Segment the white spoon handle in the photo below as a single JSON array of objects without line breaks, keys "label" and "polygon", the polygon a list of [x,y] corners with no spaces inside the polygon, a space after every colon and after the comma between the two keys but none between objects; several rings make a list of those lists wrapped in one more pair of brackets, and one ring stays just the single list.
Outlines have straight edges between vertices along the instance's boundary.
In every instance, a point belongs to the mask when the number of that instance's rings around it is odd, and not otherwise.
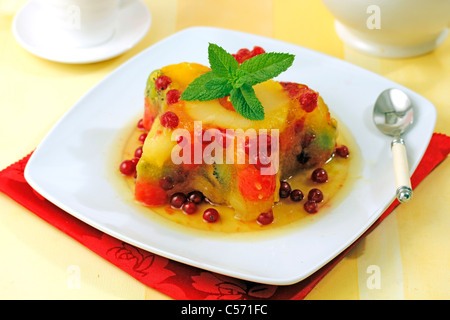
[{"label": "white spoon handle", "polygon": [[396,187],[396,197],[400,202],[405,203],[410,201],[412,197],[412,191],[408,164],[406,150],[403,138],[397,138],[392,141],[391,145],[393,156],[394,168]]}]

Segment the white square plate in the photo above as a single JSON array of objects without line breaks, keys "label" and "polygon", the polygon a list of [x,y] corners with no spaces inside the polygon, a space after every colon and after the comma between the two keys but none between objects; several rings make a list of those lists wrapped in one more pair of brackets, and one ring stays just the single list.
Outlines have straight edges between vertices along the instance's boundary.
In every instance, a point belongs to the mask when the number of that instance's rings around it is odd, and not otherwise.
[{"label": "white square plate", "polygon": [[[388,88],[394,87],[402,89],[410,96],[415,108],[415,122],[405,136],[411,173],[415,170],[426,149],[434,129],[436,114],[434,106],[423,97],[387,79],[338,59],[291,44],[267,38],[229,30],[201,27],[185,29],[150,47],[118,68],[80,99],[55,126],[34,152],[25,170],[25,176],[30,185],[46,198],[69,213],[97,229],[136,246],[177,261],[234,277],[262,283],[283,285],[295,283],[310,275],[337,255],[353,242],[374,222],[394,199],[394,182],[389,138],[377,131],[371,119],[373,105],[379,93]],[[213,235],[201,232],[192,233],[162,222],[156,215],[145,215],[122,196],[111,182],[111,147],[118,142],[118,134],[143,111],[143,100],[146,81],[150,72],[163,66],[186,61],[208,64],[207,48],[210,41],[232,52],[257,45],[269,52],[288,52],[296,55],[293,66],[280,76],[280,80],[304,83],[320,93],[333,112],[351,131],[359,146],[362,159],[361,175],[348,196],[335,207],[330,214],[316,215],[313,221],[296,230],[264,237]]]}]

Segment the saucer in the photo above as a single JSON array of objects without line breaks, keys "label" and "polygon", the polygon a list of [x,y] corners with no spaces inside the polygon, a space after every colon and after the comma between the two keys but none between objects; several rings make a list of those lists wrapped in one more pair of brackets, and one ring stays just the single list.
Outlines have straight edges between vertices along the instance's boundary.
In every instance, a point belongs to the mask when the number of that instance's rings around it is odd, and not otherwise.
[{"label": "saucer", "polygon": [[120,9],[117,24],[117,28],[110,39],[98,45],[87,47],[77,47],[59,46],[56,44],[50,44],[44,32],[40,23],[39,6],[36,2],[31,1],[20,9],[14,18],[13,25],[13,34],[21,46],[31,53],[45,59],[57,62],[72,64],[81,64],[97,62],[107,60],[117,56],[129,50],[142,40],[149,30],[151,23],[151,15],[146,5],[139,1],[135,1],[126,5]]}]

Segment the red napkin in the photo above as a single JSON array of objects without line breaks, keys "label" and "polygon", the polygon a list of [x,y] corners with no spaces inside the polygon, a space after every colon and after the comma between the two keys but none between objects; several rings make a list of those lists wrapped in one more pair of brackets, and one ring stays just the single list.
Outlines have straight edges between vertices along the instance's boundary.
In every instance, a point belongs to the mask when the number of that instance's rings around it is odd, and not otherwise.
[{"label": "red napkin", "polygon": [[[24,178],[24,169],[31,154],[0,172],[0,190],[19,203],[46,221],[75,239],[102,257],[128,273],[141,282],[175,299],[188,299],[193,300],[210,299],[303,299],[326,274],[337,264],[356,243],[373,229],[398,205],[398,201],[394,201],[376,222],[356,241],[344,251],[326,265],[307,278],[296,284],[284,286],[267,285],[245,281],[203,270],[170,260],[138,248],[110,236],[86,224],[60,209],[41,196],[28,185]],[[442,161],[446,158],[450,150],[450,137],[435,133],[422,160],[412,177],[412,183],[413,189]]]}]

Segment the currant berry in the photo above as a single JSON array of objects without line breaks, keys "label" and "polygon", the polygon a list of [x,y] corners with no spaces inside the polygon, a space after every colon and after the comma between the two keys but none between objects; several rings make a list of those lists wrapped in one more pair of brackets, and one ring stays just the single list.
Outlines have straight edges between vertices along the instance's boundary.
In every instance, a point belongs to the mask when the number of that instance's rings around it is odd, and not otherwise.
[{"label": "currant berry", "polygon": [[285,181],[282,181],[280,184],[279,195],[281,198],[285,198],[289,197],[289,196],[291,192],[291,187],[289,183]]},{"label": "currant berry", "polygon": [[323,201],[323,195],[322,191],[316,188],[314,188],[310,190],[308,194],[308,200],[311,201],[318,203],[322,201]]},{"label": "currant berry", "polygon": [[136,167],[136,162],[132,160],[124,160],[120,165],[119,169],[121,173],[125,175],[130,176],[135,173]]},{"label": "currant berry", "polygon": [[136,158],[140,159],[142,155],[143,151],[143,147],[141,146],[139,147],[135,150],[135,154],[134,154]]},{"label": "currant berry", "polygon": [[186,195],[180,192],[173,194],[170,199],[170,203],[171,207],[176,209],[180,209],[182,206],[187,200],[187,199]]},{"label": "currant berry", "polygon": [[347,147],[343,145],[339,147],[335,149],[335,151],[337,155],[343,158],[348,158],[349,156],[349,152],[348,147]]},{"label": "currant berry", "polygon": [[148,134],[146,133],[144,133],[140,135],[138,139],[139,142],[143,144],[144,143],[146,138]]},{"label": "currant berry", "polygon": [[209,208],[204,211],[203,216],[204,221],[208,222],[209,223],[213,223],[219,220],[219,214],[217,210],[213,208]]},{"label": "currant berry", "polygon": [[159,184],[162,189],[167,190],[171,190],[174,186],[174,182],[172,178],[168,176],[167,176],[165,177],[164,177],[159,180]]},{"label": "currant berry", "polygon": [[311,179],[315,182],[320,183],[324,183],[328,181],[328,176],[326,170],[325,170],[322,168],[317,168],[312,172]]},{"label": "currant berry", "polygon": [[302,191],[298,189],[295,189],[291,191],[290,195],[290,199],[293,201],[298,202],[302,200],[303,200],[304,196]]},{"label": "currant berry", "polygon": [[143,123],[143,119],[140,119],[137,124],[137,128],[140,130],[145,130],[144,124]]},{"label": "currant berry", "polygon": [[204,195],[199,191],[193,191],[188,194],[188,200],[196,204],[201,204],[204,199]]},{"label": "currant berry", "polygon": [[270,211],[262,213],[258,216],[257,221],[259,224],[263,225],[267,225],[272,223],[274,219],[273,215],[273,211],[271,209]]},{"label": "currant berry", "polygon": [[304,203],[304,208],[306,212],[311,213],[317,213],[318,211],[318,204],[315,202],[309,200]]},{"label": "currant berry", "polygon": [[188,215],[193,214],[197,211],[197,205],[194,203],[190,201],[186,201],[182,206],[182,211]]}]

